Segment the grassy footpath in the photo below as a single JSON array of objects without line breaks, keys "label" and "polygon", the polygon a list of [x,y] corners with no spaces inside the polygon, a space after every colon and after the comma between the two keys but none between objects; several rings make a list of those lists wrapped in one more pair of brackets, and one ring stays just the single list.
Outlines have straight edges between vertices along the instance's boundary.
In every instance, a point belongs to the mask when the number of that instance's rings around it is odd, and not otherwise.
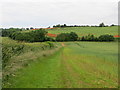
[{"label": "grassy footpath", "polygon": [[62,48],[53,55],[51,56],[40,58],[39,58],[34,62],[29,64],[27,67],[16,72],[16,74],[9,79],[9,83],[6,84],[5,87],[18,88],[114,88],[118,86],[118,66],[117,62],[118,58],[118,51],[117,45],[119,45],[115,42],[108,43],[94,42],[65,42],[67,43],[62,44],[63,48]]},{"label": "grassy footpath", "polygon": [[34,64],[28,64],[30,65],[26,68],[16,73],[17,77],[15,79],[14,77],[10,79],[10,81],[12,84],[13,85],[9,87],[23,88],[21,87],[30,88],[28,87],[35,88],[43,88],[47,87],[45,88],[52,87],[59,87],[60,84],[61,86],[60,79],[60,71],[59,73],[60,65],[61,65],[60,62],[60,51],[58,52],[54,55],[51,56],[47,58],[42,58],[45,60],[40,59],[33,63]]},{"label": "grassy footpath", "polygon": [[41,42],[33,43],[19,42],[6,37],[2,37],[2,58],[3,74],[3,86],[6,82],[6,85],[8,81],[11,76],[14,76],[14,73],[20,69],[26,67],[31,63],[35,61],[39,58],[39,59],[45,57],[47,57],[55,53],[61,46],[62,45],[58,43],[46,42]]}]

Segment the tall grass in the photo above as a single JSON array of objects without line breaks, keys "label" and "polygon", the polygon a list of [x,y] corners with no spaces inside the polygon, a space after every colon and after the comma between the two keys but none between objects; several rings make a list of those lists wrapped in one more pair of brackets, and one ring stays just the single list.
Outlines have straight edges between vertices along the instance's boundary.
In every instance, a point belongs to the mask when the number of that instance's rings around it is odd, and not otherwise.
[{"label": "tall grass", "polygon": [[2,37],[2,59],[3,75],[3,81],[6,82],[7,82],[7,81],[12,74],[13,76],[13,74],[16,70],[20,69],[25,66],[28,66],[28,62],[29,63],[36,60],[37,58],[44,57],[48,56],[54,53],[58,48],[59,46],[60,48],[60,44],[56,43],[58,44],[50,42],[41,42],[33,43],[19,42],[11,39],[7,37]]}]

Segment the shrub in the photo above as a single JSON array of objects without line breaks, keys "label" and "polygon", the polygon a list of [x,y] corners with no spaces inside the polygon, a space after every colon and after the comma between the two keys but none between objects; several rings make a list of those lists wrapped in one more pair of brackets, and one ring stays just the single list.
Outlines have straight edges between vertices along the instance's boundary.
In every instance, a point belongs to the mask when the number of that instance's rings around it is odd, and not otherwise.
[{"label": "shrub", "polygon": [[76,41],[78,39],[78,35],[76,33],[72,32],[70,33],[62,33],[58,35],[57,34],[56,41]]},{"label": "shrub", "polygon": [[71,32],[70,35],[70,41],[76,41],[78,39],[78,35],[74,32]]},{"label": "shrub", "polygon": [[105,27],[104,23],[100,23],[99,26],[100,27]]},{"label": "shrub", "polygon": [[46,41],[46,33],[48,33],[44,30],[40,29],[41,30],[37,30],[29,32],[15,32],[9,37],[15,40],[21,41],[32,42],[41,42]]},{"label": "shrub", "polygon": [[8,29],[2,29],[2,37],[7,37],[11,36],[14,32],[21,31],[22,31],[22,29],[12,28]]},{"label": "shrub", "polygon": [[81,41],[96,41],[97,39],[98,38],[93,35],[88,34],[90,35],[84,36],[81,38]]},{"label": "shrub", "polygon": [[98,40],[101,41],[114,41],[114,37],[111,35],[105,34],[107,35],[102,35],[98,37]]}]

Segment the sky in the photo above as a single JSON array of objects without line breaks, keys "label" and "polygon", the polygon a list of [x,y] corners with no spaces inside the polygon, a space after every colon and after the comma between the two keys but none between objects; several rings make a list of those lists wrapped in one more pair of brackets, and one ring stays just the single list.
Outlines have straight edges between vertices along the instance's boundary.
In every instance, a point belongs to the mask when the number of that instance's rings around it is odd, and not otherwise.
[{"label": "sky", "polygon": [[4,28],[15,27],[21,27],[19,28],[26,27],[35,27],[35,28],[52,26],[58,24],[77,25],[99,25],[99,23],[103,22],[108,25],[114,24],[118,24],[118,1],[120,0],[1,0],[0,3],[0,27]]}]

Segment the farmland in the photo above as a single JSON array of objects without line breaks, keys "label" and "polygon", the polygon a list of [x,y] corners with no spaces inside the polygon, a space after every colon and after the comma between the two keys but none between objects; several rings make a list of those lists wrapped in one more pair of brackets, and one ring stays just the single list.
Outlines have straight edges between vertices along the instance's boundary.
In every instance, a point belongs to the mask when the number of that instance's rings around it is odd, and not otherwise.
[{"label": "farmland", "polygon": [[[2,41],[4,58],[6,61],[2,64],[5,64],[5,67],[3,69],[4,80],[3,87],[8,88],[117,88],[118,86],[118,43],[117,41],[107,42],[94,42],[80,41],[58,42],[53,42],[49,41],[41,42],[34,42],[30,43],[22,41],[13,40],[7,37],[2,37],[3,43]],[[114,26],[110,27],[76,27],[52,28],[47,29],[45,30],[49,32],[48,33],[47,35],[55,38],[56,34],[65,33],[75,32],[80,36],[78,37],[84,36],[90,34],[92,34],[98,37],[99,36],[105,34],[118,35],[118,28],[117,26]],[[24,32],[28,32],[33,30],[27,30],[25,31],[21,31]]]},{"label": "farmland", "polygon": [[66,27],[62,28],[48,29],[48,33],[57,34],[62,33],[66,33],[75,32],[80,36],[84,36],[90,34],[94,34],[92,35],[99,36],[105,34],[118,35],[118,26],[115,26],[111,27]]},{"label": "farmland", "polygon": [[15,73],[15,76],[12,76],[9,81],[9,84],[5,85],[5,87],[22,88],[22,87],[27,88],[52,88],[114,88],[118,86],[118,68],[117,59],[118,61],[117,54],[118,56],[117,47],[117,42],[106,43],[105,41],[104,43],[98,42],[63,42],[64,46],[56,53],[46,58],[41,58],[43,59],[37,58],[37,61],[30,64],[29,65],[29,66],[23,69],[22,69]]}]

